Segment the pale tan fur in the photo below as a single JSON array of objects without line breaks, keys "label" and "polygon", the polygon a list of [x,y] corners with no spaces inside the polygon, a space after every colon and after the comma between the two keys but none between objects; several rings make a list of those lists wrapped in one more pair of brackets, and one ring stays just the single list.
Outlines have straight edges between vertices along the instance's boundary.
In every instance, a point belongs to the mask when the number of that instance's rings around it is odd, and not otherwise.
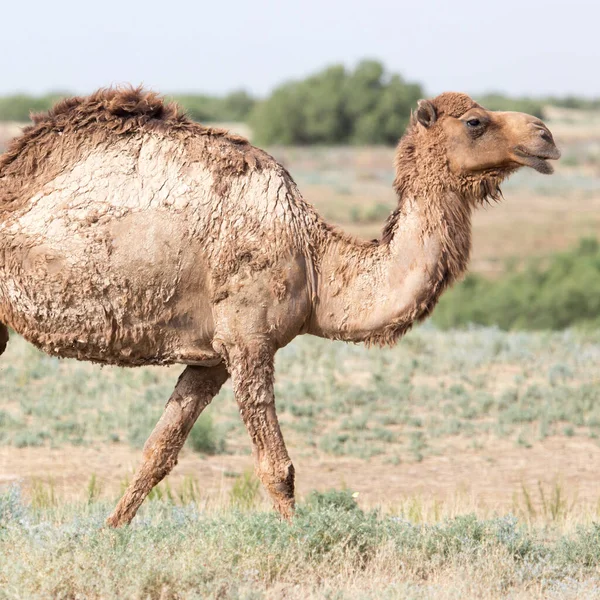
[{"label": "pale tan fur", "polygon": [[[378,242],[360,242],[327,225],[303,199],[288,172],[270,156],[241,138],[190,122],[174,105],[165,105],[159,97],[139,89],[100,91],[90,97],[71,99],[38,118],[0,159],[0,354],[8,341],[7,324],[48,354],[126,366],[179,363],[188,365],[144,451],[144,462],[109,521],[114,526],[130,522],[146,495],[176,464],[177,455],[198,415],[231,375],[237,403],[253,444],[258,474],[281,514],[290,518],[294,505],[294,470],[278,425],[273,392],[275,352],[301,333],[370,344],[392,344],[418,320],[428,316],[443,290],[466,270],[470,249],[470,214],[476,204],[499,197],[499,181],[523,164],[549,173],[546,159],[559,157],[551,135],[539,119],[517,113],[489,113],[462,94],[444,94],[431,101],[422,101],[398,149],[396,163],[398,204]],[[474,118],[486,123],[473,127]]]}]

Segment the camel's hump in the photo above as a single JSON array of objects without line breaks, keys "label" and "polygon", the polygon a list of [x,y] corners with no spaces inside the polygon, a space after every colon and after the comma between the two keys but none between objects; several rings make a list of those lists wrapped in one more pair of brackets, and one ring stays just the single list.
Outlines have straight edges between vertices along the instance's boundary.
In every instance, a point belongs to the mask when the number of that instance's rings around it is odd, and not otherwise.
[{"label": "camel's hump", "polygon": [[138,120],[138,124],[155,123],[160,122],[173,125],[180,122],[188,121],[180,107],[175,102],[165,102],[164,97],[152,91],[145,90],[141,87],[122,87],[120,88],[107,88],[101,89],[88,96],[79,96],[63,99],[56,104],[48,111],[32,115],[33,124],[43,124],[49,121],[55,122],[64,120],[84,124],[92,119],[97,122],[111,122],[132,119]]},{"label": "camel's hump", "polygon": [[191,120],[176,102],[166,100],[161,94],[139,87],[126,86],[100,89],[88,96],[78,96],[62,99],[49,110],[31,115],[33,123],[22,132],[29,135],[49,129],[76,129],[91,126],[117,133],[129,133],[139,129],[163,131],[175,130],[226,136],[234,140],[247,141],[222,129],[205,126]]},{"label": "camel's hump", "polygon": [[[176,102],[167,102],[160,94],[138,87],[102,88],[88,96],[80,96],[63,99],[47,111],[32,115],[32,124],[24,128],[22,134],[13,139],[4,154],[0,156],[0,178],[12,175],[22,178],[30,177],[39,172],[38,168],[46,162],[52,151],[58,144],[58,139],[69,140],[75,138],[87,140],[88,144],[96,144],[125,135],[153,132],[167,136],[178,136],[182,138],[203,138],[206,142],[210,139],[218,146],[224,145],[236,154],[257,153],[246,138],[232,134],[223,129],[206,126],[191,120]],[[77,145],[67,142],[66,146],[72,146],[71,150],[62,153],[63,158],[79,156]]]}]

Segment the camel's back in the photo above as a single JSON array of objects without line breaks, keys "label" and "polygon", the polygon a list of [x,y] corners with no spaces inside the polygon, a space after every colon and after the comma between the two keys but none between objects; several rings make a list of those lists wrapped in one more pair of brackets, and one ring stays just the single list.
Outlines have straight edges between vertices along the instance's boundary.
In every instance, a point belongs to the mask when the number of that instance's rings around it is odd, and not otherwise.
[{"label": "camel's back", "polygon": [[306,277],[311,271],[310,220],[316,217],[303,203],[289,175],[273,158],[239,138],[194,124],[169,107],[156,108],[157,99],[135,90],[120,94],[108,92],[60,108],[32,127],[0,161],[0,320],[11,325],[48,352],[110,362],[194,362],[187,354],[197,352],[200,363],[204,347],[209,358],[213,331],[211,305],[225,294],[239,271],[252,272],[293,267],[293,278]]}]

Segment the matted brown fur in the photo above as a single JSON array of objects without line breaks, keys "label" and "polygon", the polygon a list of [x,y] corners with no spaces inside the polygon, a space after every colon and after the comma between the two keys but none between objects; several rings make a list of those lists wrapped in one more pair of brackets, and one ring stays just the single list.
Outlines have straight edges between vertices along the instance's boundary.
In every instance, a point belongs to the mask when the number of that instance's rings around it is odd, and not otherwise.
[{"label": "matted brown fur", "polygon": [[[310,235],[319,219],[315,212],[302,198],[288,172],[267,153],[251,145],[245,138],[190,121],[176,104],[166,103],[159,95],[138,89],[103,89],[88,97],[64,100],[48,112],[35,116],[34,121],[12,145],[0,161],[0,224],[16,223],[30,207],[32,199],[53,192],[52,182],[68,174],[73,165],[84,164],[93,152],[95,161],[121,147],[124,159],[137,152],[148,141],[174,148],[179,158],[176,178],[195,177],[194,173],[207,169],[212,175],[209,193],[202,198],[190,191],[190,200],[214,207],[203,212],[208,222],[195,235],[204,237],[206,254],[210,259],[210,302],[217,304],[229,296],[233,278],[249,273],[272,272],[274,279],[269,286],[278,301],[283,301],[288,292],[284,273],[275,265],[293,251],[302,255],[306,266],[307,287],[311,298],[316,296],[315,271],[315,248]],[[145,355],[136,359],[121,354],[122,340],[106,330],[76,331],[76,326],[57,333],[44,318],[23,316],[8,303],[0,307],[0,320],[9,324],[42,350],[62,356],[113,364],[165,364],[174,361],[162,352],[152,352],[152,336],[147,336]],[[243,179],[235,194],[247,193],[246,183],[264,172],[275,182],[276,202],[285,208],[287,214],[276,226],[278,232],[264,237],[259,249],[251,238],[260,238],[264,217],[231,200],[228,193],[232,185]],[[127,326],[127,314],[118,318],[118,327],[126,345],[141,342],[144,337],[137,329]],[[92,337],[103,348],[102,355],[90,358],[88,351]],[[94,234],[109,256],[112,242],[110,233],[102,238]],[[135,293],[126,294],[129,311],[141,304]],[[50,296],[29,302],[36,306],[54,304]],[[234,230],[227,237],[221,234],[223,221],[228,221]],[[177,286],[177,267],[165,275]],[[8,257],[10,261],[21,260],[19,250],[13,249]],[[61,295],[64,300],[73,293],[75,286],[69,285]],[[92,211],[86,226],[93,227],[97,219]],[[82,321],[82,326],[91,327],[90,322]],[[143,322],[151,321],[149,314],[145,316]],[[91,286],[100,290],[101,282]]]},{"label": "matted brown fur", "polygon": [[458,118],[474,107],[479,106],[472,98],[465,94],[454,92],[445,92],[430,101],[436,109],[438,119],[444,116],[448,116]]},{"label": "matted brown fur", "polygon": [[243,137],[231,133],[224,129],[205,126],[191,120],[175,102],[166,102],[161,95],[141,88],[103,88],[88,96],[67,98],[61,101],[48,111],[31,115],[33,124],[24,128],[23,133],[11,142],[6,152],[0,156],[0,212],[17,209],[26,198],[28,184],[35,176],[37,185],[42,181],[47,182],[57,176],[58,163],[49,159],[54,152],[58,152],[63,160],[79,158],[91,150],[118,137],[144,132],[155,132],[193,142],[189,146],[190,159],[196,157],[208,162],[219,180],[214,190],[221,195],[227,193],[229,178],[274,165],[274,159],[265,152],[253,146]]}]

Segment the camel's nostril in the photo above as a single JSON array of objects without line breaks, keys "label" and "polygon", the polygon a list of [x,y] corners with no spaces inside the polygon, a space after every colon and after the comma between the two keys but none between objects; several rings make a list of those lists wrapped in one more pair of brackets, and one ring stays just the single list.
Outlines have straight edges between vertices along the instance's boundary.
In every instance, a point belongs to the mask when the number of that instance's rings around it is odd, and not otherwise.
[{"label": "camel's nostril", "polygon": [[553,139],[550,133],[546,130],[542,130],[541,132],[541,136],[543,140],[549,143],[553,143]]}]

